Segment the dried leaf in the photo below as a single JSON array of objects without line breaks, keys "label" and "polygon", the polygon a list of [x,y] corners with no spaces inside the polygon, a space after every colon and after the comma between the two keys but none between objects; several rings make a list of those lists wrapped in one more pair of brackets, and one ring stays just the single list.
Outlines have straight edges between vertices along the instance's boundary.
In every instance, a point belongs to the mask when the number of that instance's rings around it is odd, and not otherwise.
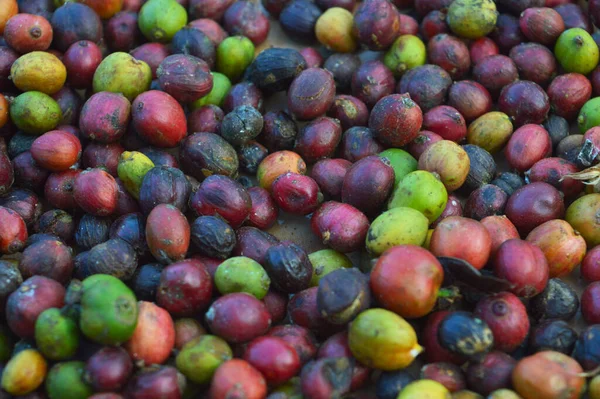
[{"label": "dried leaf", "polygon": [[593,166],[582,171],[573,173],[566,174],[559,180],[562,181],[567,178],[570,178],[581,181],[585,184],[597,184],[600,179],[600,166]]},{"label": "dried leaf", "polygon": [[580,172],[572,173],[564,175],[560,180],[562,182],[564,179],[569,178],[580,181],[586,185],[590,185],[594,186],[594,192],[600,192],[600,166],[595,165]]},{"label": "dried leaf", "polygon": [[449,283],[458,282],[465,284],[469,286],[485,292],[500,292],[509,290],[515,286],[504,279],[493,276],[486,275],[482,273],[466,261],[458,258],[448,257],[437,257],[444,269],[445,275],[445,284]]},{"label": "dried leaf", "polygon": [[578,163],[586,167],[591,166],[598,156],[599,152],[595,144],[590,139],[586,139],[577,157]]}]

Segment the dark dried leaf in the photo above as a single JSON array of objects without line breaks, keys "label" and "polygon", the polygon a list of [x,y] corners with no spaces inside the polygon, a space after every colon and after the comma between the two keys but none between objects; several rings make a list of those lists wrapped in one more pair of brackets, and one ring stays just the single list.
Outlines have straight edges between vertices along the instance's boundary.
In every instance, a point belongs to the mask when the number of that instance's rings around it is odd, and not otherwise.
[{"label": "dark dried leaf", "polygon": [[466,261],[458,258],[448,257],[437,257],[444,269],[445,278],[444,282],[444,286],[461,283],[485,292],[498,292],[510,290],[514,286],[506,280],[493,276],[482,273]]}]

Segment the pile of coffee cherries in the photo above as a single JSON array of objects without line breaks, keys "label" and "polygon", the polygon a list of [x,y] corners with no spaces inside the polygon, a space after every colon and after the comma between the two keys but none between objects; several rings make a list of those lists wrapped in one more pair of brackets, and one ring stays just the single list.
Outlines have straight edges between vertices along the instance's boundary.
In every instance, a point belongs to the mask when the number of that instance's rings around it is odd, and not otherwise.
[{"label": "pile of coffee cherries", "polygon": [[261,0],[0,0],[0,347],[0,398],[55,399],[553,399],[600,398],[600,133],[599,0]]}]

